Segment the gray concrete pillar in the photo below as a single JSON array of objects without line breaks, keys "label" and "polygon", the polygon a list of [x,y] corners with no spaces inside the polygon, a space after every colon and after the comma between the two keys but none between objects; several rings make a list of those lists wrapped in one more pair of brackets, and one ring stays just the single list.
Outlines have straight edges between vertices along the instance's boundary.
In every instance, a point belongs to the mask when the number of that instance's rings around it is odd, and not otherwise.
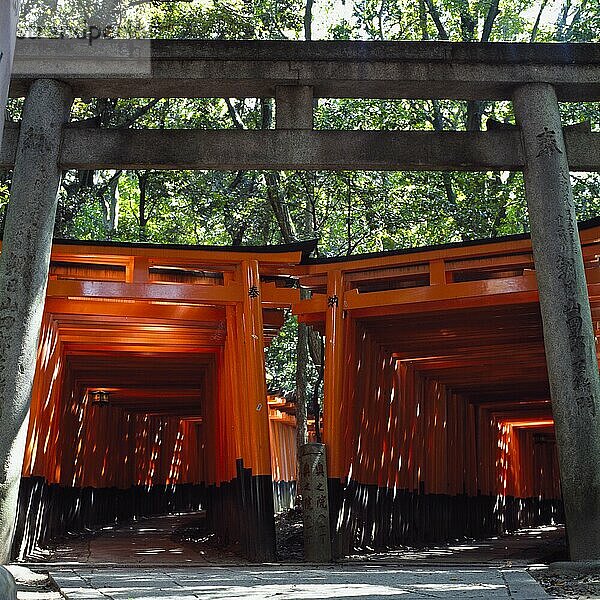
[{"label": "gray concrete pillar", "polygon": [[322,563],[331,561],[331,545],[329,515],[326,449],[325,445],[320,443],[308,443],[300,448],[299,463],[300,475],[300,493],[302,498],[303,518],[304,557],[305,561]]},{"label": "gray concrete pillar", "polygon": [[35,368],[39,332],[43,315],[53,231],[61,172],[58,166],[62,126],[68,118],[71,101],[70,90],[65,84],[50,80],[37,80],[32,85],[25,102],[0,259],[0,563],[6,563],[9,558],[26,437],[30,398]]},{"label": "gray concrete pillar", "polygon": [[12,574],[4,567],[0,566],[0,597],[3,600],[17,600],[17,592],[16,583],[14,578]]},{"label": "gray concrete pillar", "polygon": [[16,38],[16,32],[19,10],[20,0],[0,0],[0,145],[2,144],[6,105]]},{"label": "gray concrete pillar", "polygon": [[571,560],[598,559],[600,555],[600,388],[594,335],[565,147],[556,95],[553,87],[547,84],[528,84],[517,89],[512,97],[516,120],[521,132],[526,164],[524,173],[534,258],[543,326],[545,350],[556,433]]},{"label": "gray concrete pillar", "polygon": [[312,86],[299,86],[277,86],[275,95],[276,107],[276,129],[313,129],[313,90]]}]

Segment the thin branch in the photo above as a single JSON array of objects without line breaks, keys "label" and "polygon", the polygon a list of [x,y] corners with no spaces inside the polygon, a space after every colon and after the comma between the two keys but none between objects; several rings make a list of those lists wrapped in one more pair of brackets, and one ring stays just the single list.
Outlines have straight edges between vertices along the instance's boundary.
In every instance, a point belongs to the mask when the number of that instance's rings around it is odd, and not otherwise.
[{"label": "thin branch", "polygon": [[530,38],[530,43],[533,43],[535,40],[538,32],[539,26],[541,20],[542,14],[547,4],[547,0],[543,0],[537,15],[536,20],[533,27]]},{"label": "thin branch", "polygon": [[378,25],[380,38],[382,41],[385,40],[385,37],[383,25],[383,17],[387,4],[387,0],[381,0],[380,8],[378,12]]},{"label": "thin branch", "polygon": [[246,171],[242,170],[238,171],[237,171],[235,178],[232,181],[227,187],[227,192],[232,192],[235,188],[239,186],[243,180],[246,173]]},{"label": "thin branch", "polygon": [[433,126],[436,131],[443,131],[444,127],[444,122],[441,110],[439,104],[439,100],[433,100],[431,101],[433,112],[433,118],[429,118],[429,119]]},{"label": "thin branch", "polygon": [[157,98],[152,100],[142,107],[138,108],[131,117],[120,126],[122,128],[128,128],[135,123],[135,121],[152,109],[156,104],[162,100],[162,98]]},{"label": "thin branch", "polygon": [[425,0],[426,5],[431,16],[438,31],[438,37],[442,40],[449,40],[449,36],[441,20],[440,15],[433,3],[433,0]]},{"label": "thin branch", "polygon": [[499,13],[499,0],[492,0],[485,19],[481,39],[482,42],[486,42],[489,41],[494,22]]},{"label": "thin branch", "polygon": [[348,255],[351,255],[361,243],[372,235],[372,231],[368,230],[363,234],[353,243],[351,248],[348,253]]},{"label": "thin branch", "polygon": [[225,98],[225,101],[228,108],[229,113],[234,125],[238,129],[246,129],[246,128],[237,110],[233,105],[230,98]]},{"label": "thin branch", "polygon": [[428,40],[429,38],[427,27],[427,15],[425,7],[425,0],[419,0],[419,18],[421,33],[422,40]]},{"label": "thin branch", "polygon": [[123,172],[123,170],[119,170],[115,172],[115,173],[106,183],[96,189],[96,192],[100,195],[102,195],[114,184],[115,180],[118,180]]},{"label": "thin branch", "polygon": [[580,21],[582,14],[585,9],[588,0],[582,0],[582,1],[570,22],[567,26],[563,34],[563,40],[570,40],[573,30],[574,26]]},{"label": "thin branch", "polygon": [[559,40],[564,40],[564,31],[571,6],[571,0],[565,0],[560,13],[559,17],[557,21],[556,34],[556,38]]}]

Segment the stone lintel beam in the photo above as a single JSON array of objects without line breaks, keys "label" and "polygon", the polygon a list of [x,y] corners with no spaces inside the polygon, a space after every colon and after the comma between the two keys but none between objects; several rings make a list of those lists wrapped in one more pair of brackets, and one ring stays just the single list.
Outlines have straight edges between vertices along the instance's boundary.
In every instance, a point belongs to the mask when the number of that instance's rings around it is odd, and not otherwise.
[{"label": "stone lintel beam", "polygon": [[[522,170],[525,162],[518,130],[503,129],[484,132],[389,131],[225,130],[220,131],[100,129],[70,126],[65,128],[60,164],[63,169],[203,169],[226,170],[250,169],[363,170],[442,170],[453,171]],[[572,171],[600,171],[600,133],[566,129],[565,134],[569,156],[569,165]],[[0,155],[0,169],[10,169],[14,164],[19,127],[11,123],[6,128],[4,143]]]},{"label": "stone lintel beam", "polygon": [[313,88],[310,86],[277,86],[275,91],[276,111],[276,129],[300,129],[311,130],[313,127]]},{"label": "stone lintel beam", "polygon": [[581,249],[578,233],[565,144],[556,94],[552,86],[547,84],[529,84],[516,90],[513,101],[515,115],[521,132],[526,162],[524,173],[533,252],[542,318],[545,350],[555,427],[571,560],[600,559],[600,385],[593,327]]},{"label": "stone lintel beam", "polygon": [[277,86],[314,86],[314,97],[361,98],[432,98],[509,100],[516,86],[530,82],[548,82],[553,84],[561,101],[600,101],[600,44],[535,44],[501,43],[318,41],[312,42],[266,41],[142,40],[122,40],[100,39],[90,44],[87,39],[22,39],[17,41],[11,91],[14,96],[24,95],[31,82],[40,77],[56,78],[69,84],[77,97],[273,97]]},{"label": "stone lintel beam", "polygon": [[32,85],[25,102],[7,213],[0,263],[0,562],[5,564],[9,560],[25,446],[30,400],[36,364],[39,334],[44,307],[58,191],[61,175],[59,165],[60,147],[63,124],[68,118],[71,101],[70,89],[65,84],[51,80],[38,80]]}]

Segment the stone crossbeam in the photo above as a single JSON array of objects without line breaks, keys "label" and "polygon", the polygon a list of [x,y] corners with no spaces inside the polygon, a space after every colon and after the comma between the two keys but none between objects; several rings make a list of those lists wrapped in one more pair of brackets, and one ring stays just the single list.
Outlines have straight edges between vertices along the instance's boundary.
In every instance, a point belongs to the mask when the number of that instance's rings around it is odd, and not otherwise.
[{"label": "stone crossbeam", "polygon": [[315,42],[261,41],[19,39],[16,47],[11,92],[13,96],[23,96],[33,80],[40,78],[53,78],[67,83],[79,97],[276,97],[276,86],[313,86],[315,97],[351,98],[427,98],[509,100],[516,88],[523,83],[540,82],[553,84],[559,101],[600,101],[600,44],[553,44],[319,41]]},{"label": "stone crossbeam", "polygon": [[[252,169],[363,170],[453,170],[458,171],[523,170],[524,159],[518,130],[497,130],[482,132],[384,131],[239,130],[152,130],[102,129],[68,126],[64,128],[60,160],[61,169],[203,169],[226,170]],[[600,133],[564,128],[571,171],[600,171]],[[19,128],[13,124],[6,127],[0,158],[0,169],[11,169],[14,163]]]}]

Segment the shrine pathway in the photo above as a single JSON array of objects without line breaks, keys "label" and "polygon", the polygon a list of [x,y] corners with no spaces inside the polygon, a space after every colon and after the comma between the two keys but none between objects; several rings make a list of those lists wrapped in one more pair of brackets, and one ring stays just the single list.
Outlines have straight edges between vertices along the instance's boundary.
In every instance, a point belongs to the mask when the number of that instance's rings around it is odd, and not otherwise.
[{"label": "shrine pathway", "polygon": [[106,529],[98,536],[71,540],[57,547],[51,556],[44,557],[43,564],[29,564],[30,568],[48,570],[65,598],[72,600],[197,600],[228,599],[255,600],[269,598],[285,600],[329,599],[446,598],[504,598],[536,600],[549,597],[527,571],[527,566],[559,559],[563,543],[563,531],[557,528],[523,530],[514,535],[477,542],[468,542],[426,549],[353,556],[342,563],[324,566],[290,563],[255,565],[206,544],[179,543],[176,533],[201,519],[201,514],[145,519],[126,526]]}]

